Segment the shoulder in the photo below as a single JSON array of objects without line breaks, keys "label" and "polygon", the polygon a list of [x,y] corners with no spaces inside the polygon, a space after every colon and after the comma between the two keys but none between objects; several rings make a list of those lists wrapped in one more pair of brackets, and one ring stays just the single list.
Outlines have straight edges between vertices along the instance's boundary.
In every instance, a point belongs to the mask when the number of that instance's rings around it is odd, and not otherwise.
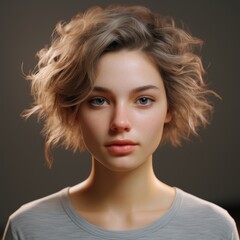
[{"label": "shoulder", "polygon": [[215,204],[205,200],[186,192],[182,190],[178,189],[178,193],[181,197],[181,205],[184,210],[188,214],[190,213],[196,215],[204,217],[205,216],[211,216],[211,218],[216,218],[226,220],[224,219],[231,220],[233,219],[231,217],[226,210],[219,206]]},{"label": "shoulder", "polygon": [[42,212],[46,213],[47,214],[50,212],[48,211],[52,212],[58,209],[61,204],[61,195],[64,193],[65,189],[50,195],[33,201],[23,205],[14,213],[10,216],[10,218],[15,219],[21,218],[21,217],[33,214],[33,213]]},{"label": "shoulder", "polygon": [[26,225],[29,228],[36,228],[34,227],[41,229],[41,226],[45,225],[50,224],[52,223],[53,219],[57,219],[65,215],[62,202],[62,196],[67,193],[67,189],[63,189],[63,190],[53,194],[37,200],[27,203],[22,206],[15,212],[9,217],[9,224],[12,230],[13,231],[17,231],[20,229],[26,229]]},{"label": "shoulder", "polygon": [[205,200],[183,191],[184,190],[177,189],[177,194],[180,202],[180,208],[178,213],[180,218],[185,222],[187,222],[192,225],[197,225],[195,226],[203,231],[218,232],[219,235],[224,235],[229,237],[225,239],[231,239],[229,236],[236,234],[237,228],[234,220],[225,209],[215,204]]}]

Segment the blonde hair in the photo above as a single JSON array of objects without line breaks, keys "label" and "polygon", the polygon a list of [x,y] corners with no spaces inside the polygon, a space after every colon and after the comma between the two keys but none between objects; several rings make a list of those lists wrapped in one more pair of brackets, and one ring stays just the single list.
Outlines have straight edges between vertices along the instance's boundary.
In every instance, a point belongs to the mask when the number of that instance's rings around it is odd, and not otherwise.
[{"label": "blonde hair", "polygon": [[26,79],[31,80],[31,91],[34,98],[34,106],[23,113],[26,118],[35,113],[44,121],[43,133],[46,137],[45,148],[45,154],[49,167],[52,163],[51,148],[60,143],[66,148],[74,151],[78,149],[83,150],[84,146],[78,122],[79,116],[78,111],[81,104],[91,92],[96,72],[96,67],[101,56],[107,52],[118,51],[122,49],[143,51],[154,60],[164,81],[168,103],[168,110],[172,116],[172,120],[164,126],[163,142],[168,141],[174,145],[179,145],[182,139],[189,139],[191,134],[197,135],[197,130],[200,126],[204,126],[208,123],[209,115],[212,110],[212,106],[207,97],[215,92],[207,89],[203,79],[204,71],[200,57],[194,51],[201,46],[202,41],[193,37],[185,31],[176,27],[173,19],[169,17],[163,17],[142,6],[110,6],[104,9],[97,7],[92,8],[82,14],[75,15],[69,23],[61,22],[57,24],[50,47],[46,47],[38,52],[39,62],[33,72],[28,75]]}]

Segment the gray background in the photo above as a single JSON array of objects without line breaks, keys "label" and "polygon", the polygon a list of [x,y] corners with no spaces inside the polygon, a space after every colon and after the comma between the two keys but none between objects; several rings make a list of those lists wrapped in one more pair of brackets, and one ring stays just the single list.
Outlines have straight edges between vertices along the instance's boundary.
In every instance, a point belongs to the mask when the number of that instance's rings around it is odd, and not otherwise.
[{"label": "gray background", "polygon": [[180,148],[173,148],[169,146],[159,149],[155,155],[155,167],[157,176],[168,184],[176,186],[229,209],[239,208],[240,204],[239,169],[240,130],[239,97],[240,85],[239,81],[240,57],[240,32],[239,28],[240,18],[239,0],[224,1],[210,0],[198,1],[185,0],[133,1],[79,1],[75,0],[27,1],[13,1],[1,1],[0,11],[1,25],[1,67],[0,76],[1,115],[0,119],[1,133],[1,157],[0,180],[1,203],[0,214],[0,230],[4,228],[8,216],[24,203],[57,191],[66,186],[74,185],[88,176],[90,165],[90,158],[88,154],[73,154],[62,149],[58,149],[54,152],[55,162],[53,169],[49,171],[44,162],[43,148],[44,141],[40,134],[40,127],[34,117],[26,122],[19,116],[22,110],[30,106],[31,98],[29,92],[29,83],[22,78],[21,67],[22,62],[25,73],[36,64],[35,52],[49,42],[51,33],[56,23],[61,20],[69,20],[74,14],[95,5],[105,6],[111,3],[121,3],[142,4],[164,15],[169,15],[175,18],[180,27],[183,21],[192,34],[204,40],[202,55],[204,64],[208,69],[208,81],[211,87],[222,96],[222,100],[214,100],[215,110],[211,125],[200,131],[201,138],[193,138],[191,142],[186,143]]}]

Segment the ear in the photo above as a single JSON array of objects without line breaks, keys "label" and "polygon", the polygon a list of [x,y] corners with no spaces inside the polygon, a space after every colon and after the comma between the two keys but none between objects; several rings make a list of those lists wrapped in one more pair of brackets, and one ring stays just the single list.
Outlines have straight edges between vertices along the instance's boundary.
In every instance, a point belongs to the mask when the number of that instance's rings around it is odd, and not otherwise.
[{"label": "ear", "polygon": [[172,118],[172,114],[168,111],[166,115],[165,120],[165,121],[163,122],[168,123],[170,122]]}]

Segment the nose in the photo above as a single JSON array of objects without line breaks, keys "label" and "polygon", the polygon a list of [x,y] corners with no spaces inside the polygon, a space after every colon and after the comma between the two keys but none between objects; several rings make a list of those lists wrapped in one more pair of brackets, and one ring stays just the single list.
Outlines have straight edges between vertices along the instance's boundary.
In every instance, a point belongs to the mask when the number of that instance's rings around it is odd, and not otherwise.
[{"label": "nose", "polygon": [[122,106],[116,106],[113,111],[113,114],[110,125],[110,129],[111,131],[116,133],[129,132],[131,129],[131,125],[130,123],[128,110],[125,106],[121,105]]}]

